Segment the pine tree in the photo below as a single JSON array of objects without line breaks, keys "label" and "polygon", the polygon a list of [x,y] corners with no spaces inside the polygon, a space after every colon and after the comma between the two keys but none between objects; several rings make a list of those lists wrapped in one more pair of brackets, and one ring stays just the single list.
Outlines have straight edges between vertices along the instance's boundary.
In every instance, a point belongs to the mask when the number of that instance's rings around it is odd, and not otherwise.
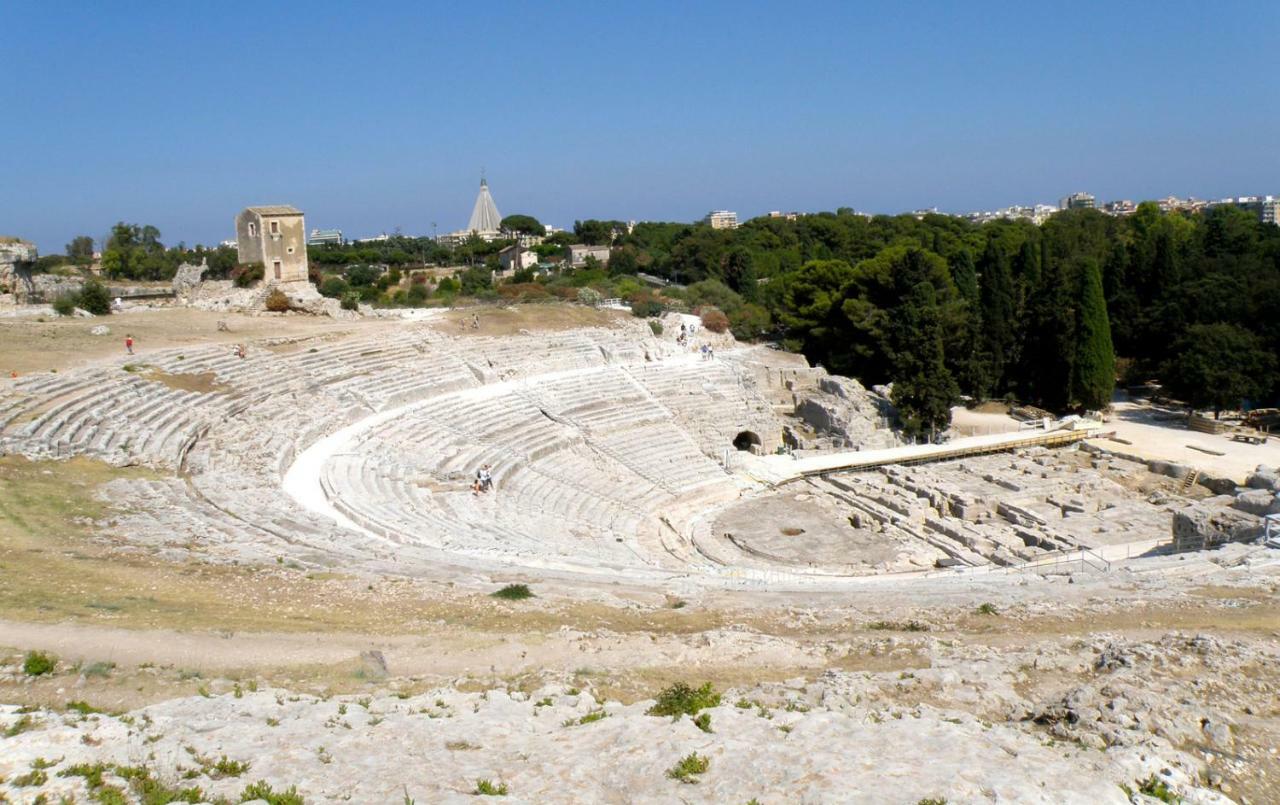
[{"label": "pine tree", "polygon": [[1076,346],[1072,386],[1073,398],[1083,407],[1091,410],[1103,408],[1110,403],[1115,381],[1115,359],[1100,270],[1096,261],[1087,260],[1082,267],[1081,286],[1075,337]]}]

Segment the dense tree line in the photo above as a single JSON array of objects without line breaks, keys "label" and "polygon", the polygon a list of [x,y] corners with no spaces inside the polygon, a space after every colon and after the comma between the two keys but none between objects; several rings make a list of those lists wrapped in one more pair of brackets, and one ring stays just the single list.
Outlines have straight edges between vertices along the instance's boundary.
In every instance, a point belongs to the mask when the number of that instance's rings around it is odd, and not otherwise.
[{"label": "dense tree line", "polygon": [[1012,397],[1057,411],[1096,408],[1108,403],[1118,370],[1127,383],[1155,378],[1192,405],[1216,409],[1274,402],[1280,389],[1280,228],[1263,224],[1251,213],[1223,205],[1198,214],[1164,213],[1149,202],[1125,219],[1090,210],[1066,211],[1037,226],[1025,221],[997,221],[978,226],[946,215],[864,217],[845,210],[787,219],[754,219],[735,230],[716,230],[702,225],[645,223],[618,234],[610,222],[578,222],[583,233],[615,232],[612,271],[644,270],[686,285],[696,298],[713,285],[723,289],[719,303],[736,326],[770,335],[833,370],[873,383],[892,382],[910,425],[924,432],[946,423],[945,408],[963,394],[978,398]]}]

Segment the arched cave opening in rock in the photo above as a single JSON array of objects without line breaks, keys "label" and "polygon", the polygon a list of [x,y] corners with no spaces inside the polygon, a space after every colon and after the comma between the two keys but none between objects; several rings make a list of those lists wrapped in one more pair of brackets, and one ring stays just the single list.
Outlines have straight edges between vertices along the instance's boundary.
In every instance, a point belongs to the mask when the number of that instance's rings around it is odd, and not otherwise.
[{"label": "arched cave opening in rock", "polygon": [[760,437],[755,433],[751,431],[741,431],[733,440],[733,445],[737,450],[750,452],[754,449],[758,449],[762,443]]}]

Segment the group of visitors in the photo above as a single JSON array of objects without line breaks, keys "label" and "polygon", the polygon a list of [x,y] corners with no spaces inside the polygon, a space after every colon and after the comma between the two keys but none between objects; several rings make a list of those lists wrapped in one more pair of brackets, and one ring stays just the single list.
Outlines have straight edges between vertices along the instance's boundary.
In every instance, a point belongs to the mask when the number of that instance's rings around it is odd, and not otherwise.
[{"label": "group of visitors", "polygon": [[492,490],[493,486],[493,482],[489,464],[484,464],[477,471],[475,480],[472,487],[473,494],[480,494]]},{"label": "group of visitors", "polygon": [[[475,330],[479,330],[480,324],[478,313],[473,313],[473,314],[470,320],[470,329]],[[459,320],[459,328],[464,331],[468,328],[468,321],[465,317],[460,319]]]}]

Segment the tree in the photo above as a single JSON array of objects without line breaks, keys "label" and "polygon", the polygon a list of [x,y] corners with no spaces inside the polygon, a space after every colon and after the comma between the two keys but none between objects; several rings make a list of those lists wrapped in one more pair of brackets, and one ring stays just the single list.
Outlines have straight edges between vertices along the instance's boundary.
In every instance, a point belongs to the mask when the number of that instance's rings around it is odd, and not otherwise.
[{"label": "tree", "polygon": [[532,216],[520,214],[513,214],[503,218],[500,223],[500,229],[505,232],[517,233],[541,237],[545,235],[545,226]]},{"label": "tree", "polygon": [[1012,348],[1014,343],[1015,301],[1013,281],[1008,258],[993,239],[989,239],[979,267],[980,277],[980,303],[983,328],[984,350],[990,357],[987,372],[995,390],[1005,389],[1007,382],[1007,368],[1012,356]]},{"label": "tree", "polygon": [[1071,385],[1076,354],[1075,332],[1077,319],[1070,282],[1058,260],[1051,260],[1042,267],[1041,282],[1029,298],[1023,326],[1024,335],[1019,366],[1016,372],[1018,392],[1027,401],[1055,411],[1065,410],[1071,402]]},{"label": "tree", "polygon": [[1222,410],[1236,408],[1242,400],[1262,397],[1269,389],[1271,377],[1277,368],[1275,355],[1268,351],[1256,336],[1237,325],[1218,323],[1191,326],[1174,347],[1175,355],[1164,365],[1163,378],[1168,389],[1195,408],[1211,408],[1216,419]]},{"label": "tree", "polygon": [[1115,358],[1100,269],[1096,261],[1088,258],[1082,267],[1081,288],[1075,331],[1075,356],[1072,387],[1072,395],[1079,405],[1089,410],[1100,409],[1109,404],[1115,384]]},{"label": "tree", "polygon": [[90,279],[83,284],[78,296],[78,305],[83,309],[95,315],[107,315],[111,313],[111,302],[108,290],[102,283],[94,279]]},{"label": "tree", "polygon": [[909,435],[932,435],[950,425],[952,408],[959,400],[959,389],[944,363],[942,330],[935,290],[931,283],[923,281],[915,285],[897,310],[889,328],[889,344],[894,365],[892,400],[899,412],[904,430]]},{"label": "tree", "polygon": [[66,256],[76,262],[87,262],[92,260],[94,249],[94,242],[92,237],[85,235],[81,235],[73,238],[71,242],[66,245]]}]

